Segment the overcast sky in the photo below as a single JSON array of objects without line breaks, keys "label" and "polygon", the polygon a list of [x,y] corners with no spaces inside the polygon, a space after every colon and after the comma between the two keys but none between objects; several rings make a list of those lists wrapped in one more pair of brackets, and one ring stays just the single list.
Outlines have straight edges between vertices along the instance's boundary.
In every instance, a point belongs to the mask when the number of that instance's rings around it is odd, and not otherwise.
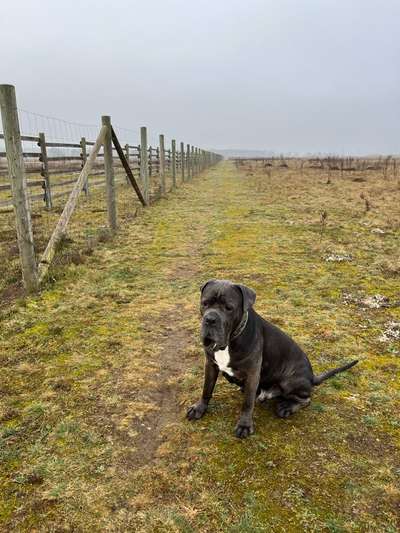
[{"label": "overcast sky", "polygon": [[19,107],[30,111],[90,124],[99,122],[101,114],[110,114],[115,124],[135,130],[147,124],[153,136],[159,133],[203,147],[261,149],[290,152],[400,153],[400,0],[178,0],[104,1],[14,0],[1,5],[0,34],[0,83],[16,84]]}]

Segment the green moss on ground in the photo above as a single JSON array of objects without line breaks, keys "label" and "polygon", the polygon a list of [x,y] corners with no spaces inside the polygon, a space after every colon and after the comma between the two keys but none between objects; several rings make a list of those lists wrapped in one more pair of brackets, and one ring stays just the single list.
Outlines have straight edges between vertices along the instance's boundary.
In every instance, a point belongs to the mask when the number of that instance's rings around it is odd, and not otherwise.
[{"label": "green moss on ground", "polygon": [[[2,373],[0,415],[0,522],[3,530],[98,530],[247,532],[266,531],[381,531],[398,531],[400,494],[399,346],[395,339],[379,340],[389,321],[400,321],[398,294],[399,277],[394,268],[398,253],[400,189],[393,179],[384,180],[369,172],[366,183],[333,176],[331,186],[319,172],[275,169],[265,174],[262,169],[238,169],[226,161],[122,226],[114,240],[102,241],[84,261],[54,269],[54,281],[40,294],[2,309],[0,347]],[[257,310],[291,334],[306,349],[317,372],[357,356],[361,364],[316,389],[312,405],[288,420],[276,419],[271,406],[255,408],[256,435],[243,442],[234,438],[233,431],[241,400],[239,391],[220,379],[207,417],[194,424],[184,420],[185,409],[201,392],[203,358],[198,339],[198,288],[205,278],[221,277],[245,282],[257,290]],[[361,306],[360,298],[376,294],[389,297],[390,306],[374,310]],[[324,260],[331,254],[350,254],[353,261],[338,263]],[[374,208],[365,213],[360,193],[367,193]],[[83,211],[74,225],[77,235],[86,224]],[[320,212],[328,211],[327,226],[321,229]]]}]

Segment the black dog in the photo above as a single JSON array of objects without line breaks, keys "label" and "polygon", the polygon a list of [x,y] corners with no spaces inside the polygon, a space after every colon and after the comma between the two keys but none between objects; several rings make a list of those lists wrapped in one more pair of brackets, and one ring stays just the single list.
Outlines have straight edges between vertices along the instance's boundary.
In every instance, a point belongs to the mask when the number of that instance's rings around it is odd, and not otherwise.
[{"label": "black dog", "polygon": [[190,407],[187,413],[188,420],[200,419],[206,412],[220,370],[229,381],[238,384],[244,392],[244,400],[240,417],[235,430],[236,437],[244,438],[254,432],[253,413],[256,397],[260,401],[277,397],[276,411],[278,416],[285,418],[309,404],[312,388],[326,379],[355,365],[357,360],[340,367],[315,376],[307,356],[294,341],[277,327],[263,319],[252,307],[256,298],[255,292],[248,287],[223,280],[210,280],[201,287],[201,308],[202,320],[201,335],[206,357],[204,385],[202,397],[198,402]]}]

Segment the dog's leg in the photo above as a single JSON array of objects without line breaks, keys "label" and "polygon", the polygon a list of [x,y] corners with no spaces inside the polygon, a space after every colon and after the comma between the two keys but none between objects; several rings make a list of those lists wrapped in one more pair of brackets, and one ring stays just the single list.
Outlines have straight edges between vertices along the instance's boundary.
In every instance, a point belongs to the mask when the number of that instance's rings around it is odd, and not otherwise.
[{"label": "dog's leg", "polygon": [[308,406],[311,400],[310,398],[311,394],[312,386],[308,379],[299,379],[298,380],[281,384],[282,394],[277,400],[276,411],[277,415],[282,418],[286,418],[293,414],[302,408]]},{"label": "dog's leg", "polygon": [[208,357],[206,360],[205,366],[204,383],[202,396],[199,401],[190,407],[187,412],[187,419],[192,420],[200,419],[205,413],[207,409],[210,400],[212,396],[215,385],[219,374],[219,370],[217,365],[209,361]]},{"label": "dog's leg", "polygon": [[253,414],[256,395],[260,379],[261,361],[261,356],[259,360],[248,372],[244,386],[244,400],[242,405],[242,409],[240,417],[235,429],[235,435],[239,438],[245,438],[254,433]]}]

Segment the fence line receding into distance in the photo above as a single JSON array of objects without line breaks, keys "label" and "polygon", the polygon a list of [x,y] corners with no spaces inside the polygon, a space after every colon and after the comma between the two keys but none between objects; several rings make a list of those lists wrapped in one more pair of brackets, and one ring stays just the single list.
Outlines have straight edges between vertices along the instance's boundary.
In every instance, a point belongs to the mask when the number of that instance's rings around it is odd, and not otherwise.
[{"label": "fence line receding into distance", "polygon": [[[0,151],[0,214],[14,212],[19,253],[23,282],[29,292],[35,291],[45,278],[52,261],[82,192],[88,199],[95,189],[104,188],[108,227],[113,232],[118,226],[117,194],[131,195],[132,201],[138,200],[144,207],[177,186],[179,182],[188,181],[206,168],[219,162],[222,158],[219,154],[204,150],[189,144],[172,140],[170,147],[166,147],[164,135],[159,135],[159,146],[149,146],[147,127],[140,127],[140,145],[129,142],[121,143],[118,128],[113,127],[110,116],[103,116],[95,136],[92,129],[93,139],[82,136],[76,139],[66,139],[59,135],[50,135],[45,131],[29,132],[29,135],[21,134],[19,116],[14,87],[10,85],[0,85],[0,102],[3,130],[0,134],[0,146],[4,143],[4,151]],[[54,213],[56,204],[58,218],[41,256],[38,261],[32,222],[32,207]],[[67,198],[64,205],[58,205],[62,198]]]}]

